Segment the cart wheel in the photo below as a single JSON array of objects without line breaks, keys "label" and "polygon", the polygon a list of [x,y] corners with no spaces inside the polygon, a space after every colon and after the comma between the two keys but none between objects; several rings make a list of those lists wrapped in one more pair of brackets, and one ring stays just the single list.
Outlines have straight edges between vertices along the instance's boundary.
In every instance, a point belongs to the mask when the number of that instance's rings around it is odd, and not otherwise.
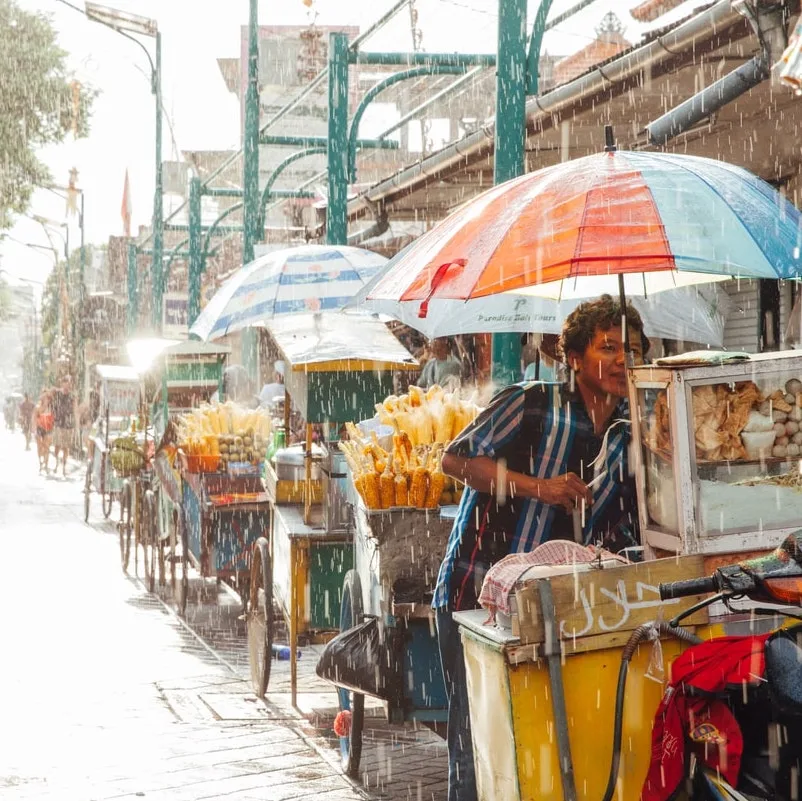
[{"label": "cart wheel", "polygon": [[[353,778],[358,778],[362,747],[362,736],[364,724],[364,695],[342,688],[337,689],[340,711],[351,711],[351,718],[349,734],[339,738],[343,769],[347,775]],[[361,623],[364,615],[361,582],[356,570],[349,570],[344,579],[339,631],[344,632]]]},{"label": "cart wheel", "polygon": [[111,490],[107,488],[108,460],[108,453],[103,453],[101,457],[100,484],[99,489],[101,496],[103,516],[107,519],[111,516],[113,499],[113,494]]},{"label": "cart wheel", "polygon": [[177,573],[177,549],[180,527],[179,521],[180,509],[176,507],[171,508],[172,523],[170,529],[169,548],[170,578],[170,588],[174,599],[177,598],[177,585],[176,581]]},{"label": "cart wheel", "polygon": [[132,490],[130,482],[126,480],[123,484],[120,495],[120,520],[118,526],[121,561],[123,572],[127,574],[130,556],[130,552],[132,529]]},{"label": "cart wheel", "polygon": [[146,586],[149,593],[153,593],[155,589],[155,567],[154,562],[157,545],[157,535],[156,514],[155,495],[152,490],[147,490],[144,495],[143,508],[142,532],[141,536],[144,559],[144,569]]},{"label": "cart wheel", "polygon": [[272,658],[272,648],[274,633],[274,627],[272,610],[273,594],[272,560],[270,555],[269,544],[266,538],[260,537],[254,545],[250,579],[250,590],[248,596],[247,629],[251,682],[255,694],[260,698],[264,698],[269,682]]},{"label": "cart wheel", "polygon": [[87,465],[87,469],[84,490],[84,517],[85,523],[88,523],[90,512],[91,479],[92,477],[92,463],[90,459]]},{"label": "cart wheel", "polygon": [[184,516],[183,507],[180,507],[178,517],[178,525],[180,534],[181,552],[181,563],[182,567],[180,583],[177,584],[178,594],[177,601],[178,611],[181,616],[185,616],[189,591],[189,580],[188,576],[189,564],[189,557],[188,532]]},{"label": "cart wheel", "polygon": [[156,497],[155,538],[154,543],[156,550],[156,564],[158,571],[158,583],[161,588],[165,587],[166,577],[166,571],[163,532],[164,528],[163,523],[163,511],[161,501],[161,497],[157,492]]}]

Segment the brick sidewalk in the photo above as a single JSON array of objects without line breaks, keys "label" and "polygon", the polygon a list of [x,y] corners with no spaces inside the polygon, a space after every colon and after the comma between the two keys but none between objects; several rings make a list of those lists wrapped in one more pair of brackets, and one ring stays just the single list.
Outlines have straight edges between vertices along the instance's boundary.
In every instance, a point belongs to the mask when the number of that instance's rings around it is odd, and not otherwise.
[{"label": "brick sidewalk", "polygon": [[0,514],[4,523],[0,547],[5,579],[0,584],[0,604],[4,610],[5,659],[0,662],[0,707],[3,713],[4,742],[0,754],[0,799],[55,801],[129,801],[145,798],[151,801],[277,801],[305,798],[352,801],[365,795],[338,772],[330,760],[331,751],[308,733],[306,723],[276,706],[265,707],[254,699],[248,686],[171,612],[120,571],[116,537],[82,524],[81,472],[66,480],[36,476],[35,457],[9,437],[0,437],[0,446],[15,456],[0,467]]},{"label": "brick sidewalk", "polygon": [[[447,751],[445,742],[426,727],[391,726],[386,722],[381,705],[368,699],[361,768],[361,783],[372,799],[384,801],[444,801],[447,797]],[[249,672],[248,655],[245,623],[240,618],[240,600],[224,587],[218,588],[214,581],[195,578],[192,583],[192,603],[187,608],[187,622],[232,668],[234,672],[247,680]],[[316,676],[315,667],[321,646],[307,646],[302,649],[302,656],[298,663],[299,687],[298,706],[308,721],[308,732],[327,740],[334,759],[339,759],[339,744],[331,729],[337,709],[337,699],[331,685]],[[290,705],[290,670],[288,662],[273,661],[268,701],[287,714],[293,714]]]}]

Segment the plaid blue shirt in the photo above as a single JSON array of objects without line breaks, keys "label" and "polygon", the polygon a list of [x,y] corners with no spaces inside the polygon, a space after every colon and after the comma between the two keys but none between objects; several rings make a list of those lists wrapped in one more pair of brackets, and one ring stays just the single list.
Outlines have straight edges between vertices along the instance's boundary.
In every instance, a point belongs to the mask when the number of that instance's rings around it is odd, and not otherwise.
[{"label": "plaid blue shirt", "polygon": [[[592,464],[605,443],[595,432],[580,395],[558,385],[534,383],[509,386],[497,395],[485,411],[449,445],[448,452],[465,458],[486,457],[505,460],[509,470],[547,479],[572,471],[588,482],[594,477]],[[455,611],[474,607],[485,572],[494,563],[510,553],[525,552],[550,539],[573,539],[573,517],[561,509],[530,498],[512,497],[500,505],[495,497],[466,487],[439,572],[432,605],[435,609],[448,608]],[[594,507],[586,516],[584,535],[586,542],[615,539],[625,537],[618,547],[633,544],[633,534],[637,530],[634,483],[627,471],[626,454],[629,437],[628,426],[611,424],[605,453],[595,471],[605,475],[594,488]],[[612,420],[628,417],[624,400],[614,412]]]}]

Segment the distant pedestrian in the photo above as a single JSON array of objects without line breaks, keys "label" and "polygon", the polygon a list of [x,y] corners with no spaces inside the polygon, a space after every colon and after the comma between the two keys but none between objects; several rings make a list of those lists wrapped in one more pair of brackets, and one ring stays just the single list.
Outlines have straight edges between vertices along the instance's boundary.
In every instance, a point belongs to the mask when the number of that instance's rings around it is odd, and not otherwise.
[{"label": "distant pedestrian", "polygon": [[43,391],[34,412],[37,451],[39,460],[39,471],[49,473],[49,457],[51,440],[54,423],[52,411],[51,397],[49,392]]},{"label": "distant pedestrian", "polygon": [[440,337],[433,340],[431,344],[431,356],[424,366],[417,384],[427,389],[434,385],[445,386],[459,386],[461,382],[462,366],[460,361],[452,352],[452,340],[447,337]]},{"label": "distant pedestrian", "polygon": [[56,461],[56,472],[58,472],[59,454],[62,453],[62,473],[66,478],[66,462],[73,443],[75,430],[75,403],[71,388],[71,380],[69,376],[64,376],[61,380],[60,389],[53,392],[52,408],[54,424],[53,443]]},{"label": "distant pedestrian", "polygon": [[19,421],[24,435],[26,446],[26,451],[30,449],[33,420],[34,404],[26,392],[19,408]]}]

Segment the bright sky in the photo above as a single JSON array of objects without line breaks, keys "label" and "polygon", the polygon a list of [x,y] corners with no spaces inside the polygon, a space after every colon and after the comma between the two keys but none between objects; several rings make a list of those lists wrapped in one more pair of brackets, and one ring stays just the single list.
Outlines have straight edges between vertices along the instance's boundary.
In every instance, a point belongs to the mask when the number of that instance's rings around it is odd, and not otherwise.
[{"label": "bright sky", "polygon": [[[103,244],[110,234],[122,234],[120,211],[125,169],[129,169],[133,212],[132,229],[150,222],[154,175],[154,101],[150,91],[149,65],[142,50],[113,31],[91,21],[56,0],[16,0],[23,8],[50,14],[77,78],[102,92],[95,102],[90,137],[45,149],[41,156],[51,169],[55,184],[66,184],[71,166],[79,170],[79,185],[86,194],[86,243]],[[164,159],[176,158],[181,150],[235,148],[239,143],[239,105],[225,87],[215,59],[239,56],[240,26],[247,23],[248,1],[240,0],[109,0],[108,5],[157,20],[162,35],[163,101],[168,120],[163,127]],[[430,51],[494,52],[498,0],[416,0],[424,48]],[[568,55],[595,39],[594,28],[607,11],[616,10],[625,25],[627,38],[636,43],[642,30],[626,12],[640,0],[600,0],[547,35],[544,47],[551,53]],[[53,265],[53,254],[26,246],[22,242],[46,246],[49,242],[40,224],[21,217],[0,248],[5,274],[42,282]],[[393,0],[315,0],[318,24],[357,24],[364,28],[393,5]],[[260,24],[304,24],[310,20],[302,0],[260,0]],[[363,47],[372,50],[411,49],[409,13],[403,9],[392,23]],[[47,190],[38,190],[30,212],[62,223],[65,219],[65,203]],[[577,0],[554,0],[551,17],[575,5]],[[71,219],[71,249],[80,241],[76,218]],[[690,0],[670,16],[686,13],[697,2]],[[537,0],[529,0],[530,17],[536,12]],[[57,232],[52,240],[62,248]],[[152,40],[143,39],[144,44],[152,49]],[[73,0],[74,4],[83,7],[83,0]]]}]

